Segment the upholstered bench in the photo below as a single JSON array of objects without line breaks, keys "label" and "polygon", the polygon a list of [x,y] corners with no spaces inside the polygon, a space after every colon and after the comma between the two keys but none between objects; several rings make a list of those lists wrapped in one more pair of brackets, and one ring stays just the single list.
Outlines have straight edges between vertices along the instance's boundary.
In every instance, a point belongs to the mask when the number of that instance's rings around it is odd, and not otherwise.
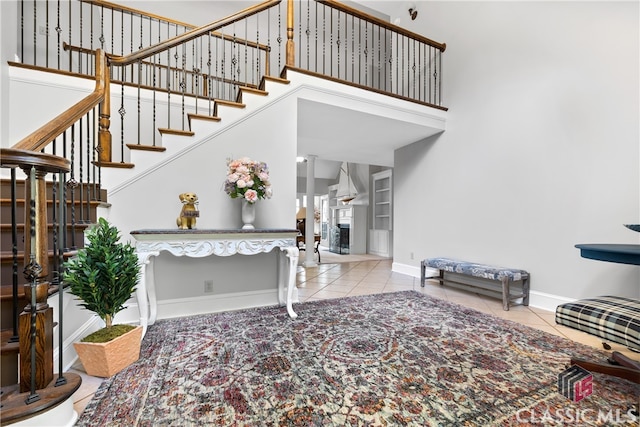
[{"label": "upholstered bench", "polygon": [[636,350],[640,351],[640,300],[615,296],[602,296],[563,304],[557,307],[555,317],[556,323],[597,336],[606,341],[614,342]]},{"label": "upholstered bench", "polygon": [[[421,286],[424,287],[426,279],[438,279],[441,285],[445,284],[444,272],[465,276],[469,276],[481,279],[497,282],[497,286],[490,286],[489,290],[500,292],[502,296],[503,308],[507,312],[509,309],[511,300],[519,298],[523,299],[523,305],[529,305],[529,296],[530,276],[528,272],[524,270],[480,264],[446,258],[429,258],[421,261]],[[522,280],[522,293],[513,295],[511,293],[511,284]],[[437,269],[439,272],[438,276],[434,276],[426,277],[426,267]],[[447,277],[446,282],[461,284],[468,286],[478,286],[472,283],[458,281]]]},{"label": "upholstered bench", "polygon": [[[585,332],[603,339],[603,345],[609,349],[607,341],[623,345],[635,351],[640,351],[640,300],[630,298],[614,296],[600,296],[600,297],[585,299],[563,304],[556,307],[555,323]],[[577,364],[588,370],[595,372],[601,372],[622,377],[640,384],[640,363],[629,358],[619,352],[614,351],[611,356],[609,364],[572,358],[570,364]]]}]

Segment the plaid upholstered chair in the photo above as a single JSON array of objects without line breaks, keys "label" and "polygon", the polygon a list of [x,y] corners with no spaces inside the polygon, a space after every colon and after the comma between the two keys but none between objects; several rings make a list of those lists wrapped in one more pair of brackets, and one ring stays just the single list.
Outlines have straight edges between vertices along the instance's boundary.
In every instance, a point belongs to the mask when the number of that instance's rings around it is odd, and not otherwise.
[{"label": "plaid upholstered chair", "polygon": [[[640,300],[615,296],[603,296],[595,298],[584,299],[558,306],[555,317],[556,323],[594,335],[603,339],[603,345],[606,350],[611,349],[609,342],[621,344],[633,351],[640,352]],[[640,384],[640,362],[635,361],[619,352],[613,351],[607,363],[602,363],[573,358],[571,360],[571,365],[578,365],[592,372],[599,372],[624,378]]]}]

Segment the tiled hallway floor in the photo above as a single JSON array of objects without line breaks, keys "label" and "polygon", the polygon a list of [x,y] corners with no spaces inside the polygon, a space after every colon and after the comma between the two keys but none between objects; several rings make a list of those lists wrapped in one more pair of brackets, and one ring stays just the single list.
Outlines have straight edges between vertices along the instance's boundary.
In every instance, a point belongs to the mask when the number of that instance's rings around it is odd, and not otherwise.
[{"label": "tiled hallway floor", "polygon": [[[300,302],[349,296],[393,292],[412,289],[429,295],[472,308],[482,312],[513,321],[585,344],[602,349],[601,340],[588,334],[555,324],[555,312],[518,305],[513,305],[509,311],[504,311],[500,299],[439,285],[436,281],[428,281],[425,287],[421,288],[419,279],[391,271],[392,260],[372,260],[334,264],[323,264],[308,268],[298,267],[297,282]],[[88,376],[83,372],[81,363],[77,362],[73,371],[83,376],[83,384],[74,396],[74,408],[80,414],[91,399],[95,391],[101,383],[103,379]],[[623,347],[614,344],[612,349],[620,351],[636,360],[640,359],[640,355],[632,353]]]}]

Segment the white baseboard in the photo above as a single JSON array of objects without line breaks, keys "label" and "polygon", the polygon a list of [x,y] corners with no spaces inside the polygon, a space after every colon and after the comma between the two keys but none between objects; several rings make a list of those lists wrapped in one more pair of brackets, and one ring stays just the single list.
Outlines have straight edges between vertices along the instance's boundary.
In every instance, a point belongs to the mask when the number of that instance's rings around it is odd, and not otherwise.
[{"label": "white baseboard", "polygon": [[[565,297],[532,290],[530,290],[530,295],[529,306],[553,312],[555,312],[557,306],[569,302],[575,301],[575,299]],[[420,267],[418,266],[408,265],[394,262],[392,265],[392,271],[398,273],[405,274],[418,279],[421,277]],[[430,268],[426,269],[427,275],[437,274],[437,270]]]},{"label": "white baseboard", "polygon": [[[203,297],[202,296],[190,298],[175,299],[158,301],[157,306],[157,319],[163,319],[204,314],[227,311],[237,310],[256,307],[274,305],[278,305],[278,289],[271,289],[269,290],[253,291],[214,295]],[[294,302],[298,302],[297,292],[293,299]]]},{"label": "white baseboard", "polygon": [[420,278],[420,267],[411,265],[396,263],[398,262],[392,262],[392,271],[395,272],[408,275],[414,277]]}]

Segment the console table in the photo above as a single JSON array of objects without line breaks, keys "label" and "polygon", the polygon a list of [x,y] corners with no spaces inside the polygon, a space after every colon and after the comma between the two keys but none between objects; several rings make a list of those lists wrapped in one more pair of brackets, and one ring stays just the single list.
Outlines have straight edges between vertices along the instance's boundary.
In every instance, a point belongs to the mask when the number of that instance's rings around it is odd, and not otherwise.
[{"label": "console table", "polygon": [[196,229],[148,229],[146,230],[135,230],[130,233],[135,240],[136,253],[142,266],[140,278],[136,291],[136,296],[140,313],[140,323],[143,327],[143,337],[148,325],[155,323],[157,315],[157,302],[154,276],[153,259],[165,250],[175,256],[184,256],[198,258],[209,256],[251,255],[270,252],[278,248],[278,300],[281,305],[285,305],[290,318],[296,318],[297,314],[293,310],[292,303],[297,300],[297,290],[295,280],[299,254],[296,244],[297,229],[225,229],[200,230]]}]

